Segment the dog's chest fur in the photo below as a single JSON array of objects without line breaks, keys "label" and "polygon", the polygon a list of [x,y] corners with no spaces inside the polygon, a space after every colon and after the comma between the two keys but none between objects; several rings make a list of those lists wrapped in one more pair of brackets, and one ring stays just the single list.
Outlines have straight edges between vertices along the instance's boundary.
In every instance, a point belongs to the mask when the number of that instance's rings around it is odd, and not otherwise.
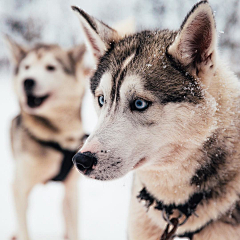
[{"label": "dog's chest fur", "polygon": [[23,113],[13,119],[12,123],[11,132],[11,138],[13,153],[16,160],[20,161],[28,159],[34,164],[39,165],[46,164],[46,167],[52,168],[52,173],[45,181],[51,180],[58,181],[64,181],[73,167],[72,158],[76,152],[79,146],[81,146],[83,142],[84,134],[81,126],[81,122],[78,122],[78,127],[72,130],[72,134],[68,130],[65,136],[61,131],[61,129],[57,128],[54,124],[47,120],[43,118],[28,116]]}]

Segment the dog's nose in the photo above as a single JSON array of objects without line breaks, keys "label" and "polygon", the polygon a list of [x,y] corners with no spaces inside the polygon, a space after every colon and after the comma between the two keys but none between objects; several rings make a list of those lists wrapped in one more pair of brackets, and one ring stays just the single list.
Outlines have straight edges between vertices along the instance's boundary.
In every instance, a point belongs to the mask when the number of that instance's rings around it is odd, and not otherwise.
[{"label": "dog's nose", "polygon": [[93,165],[96,165],[97,163],[97,158],[90,152],[86,152],[82,153],[78,152],[78,153],[74,155],[73,159],[73,163],[75,164],[78,169],[82,171],[86,169],[91,169]]},{"label": "dog's nose", "polygon": [[31,91],[35,85],[35,81],[32,79],[25,79],[24,84],[23,82],[24,88],[26,91]]}]

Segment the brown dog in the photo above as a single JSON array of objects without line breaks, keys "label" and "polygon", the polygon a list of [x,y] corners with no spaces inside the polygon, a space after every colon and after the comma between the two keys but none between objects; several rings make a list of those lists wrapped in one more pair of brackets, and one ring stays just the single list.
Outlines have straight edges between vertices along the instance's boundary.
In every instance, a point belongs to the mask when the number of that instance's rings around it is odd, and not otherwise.
[{"label": "brown dog", "polygon": [[66,234],[70,240],[77,240],[78,236],[77,225],[78,225],[77,216],[78,203],[77,198],[77,183],[78,175],[76,170],[72,168],[72,157],[83,143],[84,135],[80,113],[82,101],[84,95],[87,70],[84,65],[83,57],[85,53],[85,46],[81,45],[68,51],[64,50],[57,45],[38,45],[30,49],[26,49],[7,37],[7,42],[10,48],[12,55],[12,61],[14,65],[14,87],[20,106],[20,113],[12,122],[11,132],[12,148],[15,160],[15,177],[13,187],[17,217],[18,227],[18,232],[17,239],[24,240],[29,240],[26,219],[26,215],[28,195],[36,184],[45,183],[51,180],[63,182],[65,189],[65,195],[63,203],[63,207],[66,226]]}]

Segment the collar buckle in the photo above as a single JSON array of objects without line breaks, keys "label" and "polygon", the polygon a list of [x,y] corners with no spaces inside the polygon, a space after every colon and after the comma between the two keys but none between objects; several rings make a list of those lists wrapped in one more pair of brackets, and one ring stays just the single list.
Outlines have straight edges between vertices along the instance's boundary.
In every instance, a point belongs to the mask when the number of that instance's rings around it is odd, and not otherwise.
[{"label": "collar buckle", "polygon": [[[175,218],[179,221],[178,224],[178,226],[183,226],[181,225],[185,224],[189,217],[190,216],[187,216],[178,209],[178,213],[179,213],[178,217],[173,217]],[[174,219],[172,218],[171,218],[171,214],[168,213],[164,207],[162,211],[162,216],[165,221],[169,224],[172,225],[171,219]],[[185,217],[183,221],[181,223],[180,220],[182,218],[183,215]]]},{"label": "collar buckle", "polygon": [[[179,225],[179,221],[178,218],[172,218],[168,220],[170,221],[169,222],[166,227],[162,235],[161,236],[160,240],[172,240],[174,237],[176,232]],[[173,226],[171,231],[169,231],[170,224],[171,225]]]}]

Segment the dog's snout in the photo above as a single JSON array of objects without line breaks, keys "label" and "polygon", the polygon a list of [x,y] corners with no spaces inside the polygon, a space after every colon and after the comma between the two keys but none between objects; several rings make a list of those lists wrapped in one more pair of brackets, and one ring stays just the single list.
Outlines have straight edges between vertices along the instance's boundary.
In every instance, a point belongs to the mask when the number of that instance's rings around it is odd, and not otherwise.
[{"label": "dog's snout", "polygon": [[80,153],[75,154],[73,158],[73,161],[77,168],[82,171],[87,170],[91,170],[93,166],[97,164],[97,158],[90,152],[86,152],[82,153],[78,152]]},{"label": "dog's snout", "polygon": [[23,82],[24,88],[26,91],[30,91],[34,88],[35,84],[35,81],[32,79],[25,79],[24,84]]}]

